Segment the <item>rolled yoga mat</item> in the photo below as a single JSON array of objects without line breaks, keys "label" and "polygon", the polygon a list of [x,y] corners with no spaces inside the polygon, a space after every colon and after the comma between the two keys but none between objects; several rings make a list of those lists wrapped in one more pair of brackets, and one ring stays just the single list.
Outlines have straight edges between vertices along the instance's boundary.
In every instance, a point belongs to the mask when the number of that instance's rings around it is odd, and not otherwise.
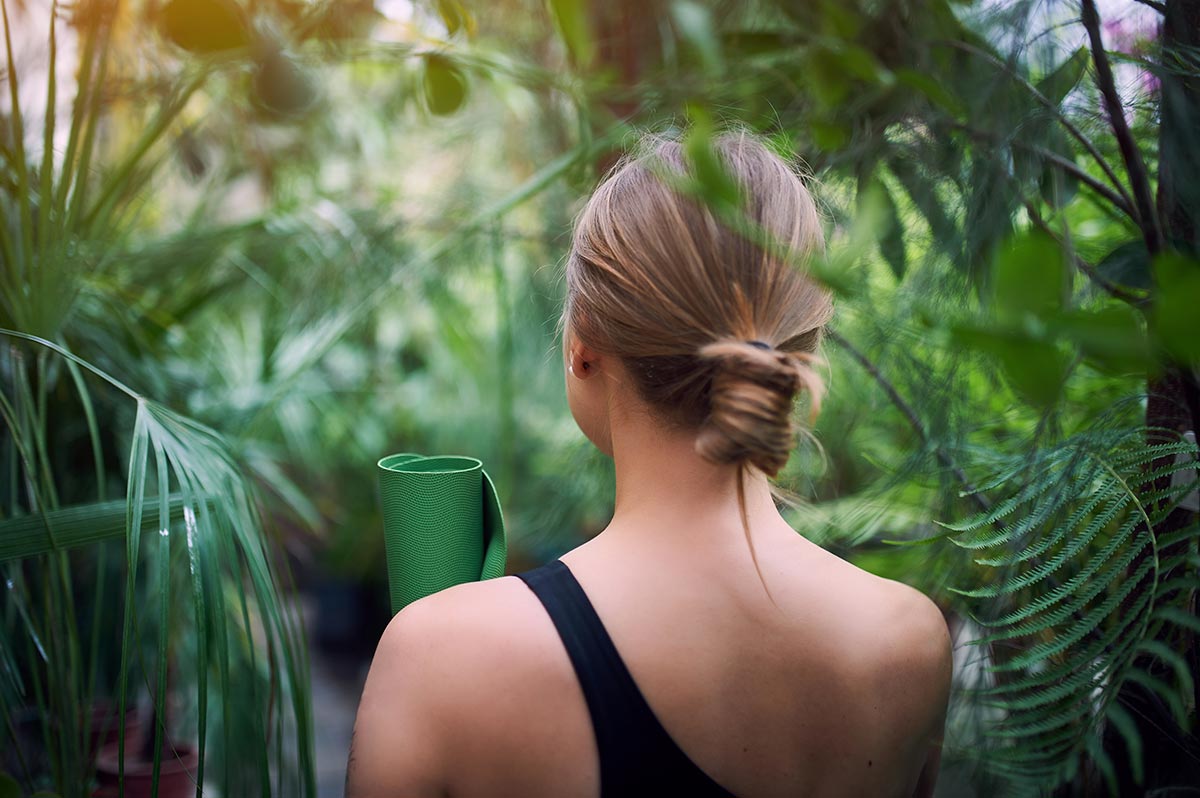
[{"label": "rolled yoga mat", "polygon": [[409,452],[385,456],[378,463],[386,558],[393,615],[413,601],[454,585],[503,576],[506,562],[506,535],[498,497],[493,483],[478,459],[459,456],[427,457]]}]

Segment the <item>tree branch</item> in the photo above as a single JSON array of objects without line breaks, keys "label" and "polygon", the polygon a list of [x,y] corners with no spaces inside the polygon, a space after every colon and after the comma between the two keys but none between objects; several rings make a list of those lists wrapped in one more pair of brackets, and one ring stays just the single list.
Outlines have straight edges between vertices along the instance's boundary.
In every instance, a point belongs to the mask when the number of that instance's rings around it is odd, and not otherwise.
[{"label": "tree branch", "polygon": [[1166,14],[1166,5],[1163,3],[1156,0],[1136,0],[1134,1],[1151,8],[1161,14]]},{"label": "tree branch", "polygon": [[1054,114],[1058,121],[1069,134],[1076,139],[1093,158],[1123,198],[1127,206],[1132,208],[1134,203],[1133,199],[1112,168],[1093,142],[1076,126],[1068,119],[1059,106],[1044,95],[1031,83],[1021,75],[1014,71],[1011,66],[1002,60],[972,44],[960,41],[947,40],[940,43],[972,54],[985,60],[1001,69],[1044,106]]},{"label": "tree branch", "polygon": [[1130,206],[1120,195],[1082,169],[1075,163],[1045,148],[1016,139],[1012,141],[1013,145],[1026,150],[1048,162],[1053,164],[1065,173],[1070,175],[1086,185],[1102,196],[1136,222],[1139,217],[1134,207]]},{"label": "tree branch", "polygon": [[[874,379],[891,401],[905,417],[911,427],[923,444],[927,445],[931,442],[928,433],[914,410],[873,362],[845,338],[835,331],[827,328],[826,335],[849,354]],[[968,492],[977,505],[985,512],[991,508],[991,501],[976,489],[966,474],[942,447],[935,445],[934,450],[939,461],[951,471]]]},{"label": "tree branch", "polygon": [[[1148,299],[1130,292],[1118,284],[1109,280],[1098,272],[1094,266],[1072,252],[1074,264],[1078,270],[1112,297],[1125,302],[1137,308],[1145,308]],[[1060,236],[1051,229],[1038,210],[1029,199],[1022,197],[1022,203],[1030,219],[1039,228],[1056,240],[1061,242]]]},{"label": "tree branch", "polygon": [[1025,150],[1054,165],[1059,169],[1086,185],[1132,219],[1135,223],[1140,220],[1134,207],[1129,204],[1124,197],[1082,169],[1075,163],[1045,148],[1016,139],[1008,139],[996,133],[957,122],[952,122],[951,127],[962,131],[974,138],[991,144],[1000,143]]},{"label": "tree branch", "polygon": [[1151,258],[1163,249],[1163,237],[1154,205],[1148,174],[1125,118],[1123,105],[1116,89],[1113,74],[1101,36],[1099,15],[1094,0],[1082,0],[1082,22],[1089,36],[1096,73],[1096,81],[1104,101],[1110,123],[1117,140],[1131,185],[1136,209],[1140,218],[1140,226]]}]

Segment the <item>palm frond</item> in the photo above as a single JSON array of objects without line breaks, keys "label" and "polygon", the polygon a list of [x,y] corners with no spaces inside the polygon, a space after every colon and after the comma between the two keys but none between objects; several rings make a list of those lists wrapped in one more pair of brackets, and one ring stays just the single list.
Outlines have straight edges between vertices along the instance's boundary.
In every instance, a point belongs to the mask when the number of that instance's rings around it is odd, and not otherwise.
[{"label": "palm frond", "polygon": [[[272,558],[252,486],[218,433],[122,386],[134,403],[133,429],[129,437],[126,499],[58,508],[39,491],[31,491],[34,512],[0,521],[0,564],[12,586],[0,607],[6,617],[0,640],[6,655],[0,662],[0,713],[9,725],[16,710],[37,703],[47,724],[83,711],[93,692],[96,653],[87,680],[78,643],[81,633],[72,613],[60,609],[73,606],[67,575],[42,587],[25,581],[23,573],[54,575],[68,563],[68,548],[123,535],[125,544],[123,612],[118,630],[121,659],[114,683],[99,686],[116,699],[119,718],[145,693],[153,704],[154,773],[180,744],[196,745],[201,760],[195,779],[202,783],[206,750],[215,747],[224,766],[215,780],[223,794],[241,794],[248,787],[260,794],[314,795],[315,788],[307,665],[303,635]],[[11,402],[7,390],[0,394],[6,430],[23,464],[22,480],[35,485],[41,474],[36,444],[19,408],[30,402],[20,394]],[[85,728],[58,749],[53,780],[64,795],[87,778]],[[55,344],[22,336],[117,385],[117,381]],[[120,725],[118,762],[132,761],[133,749]],[[237,724],[238,712],[253,720],[253,734]],[[190,720],[186,726],[169,713],[178,706]],[[69,695],[47,694],[43,687],[58,690],[70,685]],[[210,709],[220,707],[215,724]]]}]

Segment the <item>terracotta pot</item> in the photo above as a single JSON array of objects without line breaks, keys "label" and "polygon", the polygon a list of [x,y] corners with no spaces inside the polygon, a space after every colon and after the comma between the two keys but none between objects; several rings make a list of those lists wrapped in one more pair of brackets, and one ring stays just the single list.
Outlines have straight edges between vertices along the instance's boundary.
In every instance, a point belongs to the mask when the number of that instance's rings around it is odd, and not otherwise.
[{"label": "terracotta pot", "polygon": [[[178,744],[165,750],[162,757],[157,798],[190,798],[196,794],[195,776],[198,769],[199,760],[196,749],[190,745]],[[130,746],[127,741],[125,755],[124,798],[151,798],[153,762],[141,759],[140,747]],[[121,795],[118,790],[119,770],[118,745],[114,742],[103,747],[97,756],[96,767],[99,789],[92,794],[98,798]]]},{"label": "terracotta pot", "polygon": [[85,732],[87,737],[79,743],[88,746],[81,752],[93,757],[101,748],[111,743],[116,745],[122,724],[125,730],[127,747],[137,751],[142,746],[143,730],[136,708],[127,710],[123,724],[118,722],[116,702],[107,699],[98,699],[85,709],[81,709],[78,723],[68,728],[57,717],[47,718],[38,707],[21,707],[11,712],[13,738],[6,746],[0,746],[0,773],[22,773],[26,768],[35,775],[49,775],[51,758],[45,750],[45,726],[48,722],[52,741],[64,734],[75,736]]},{"label": "terracotta pot", "polygon": [[105,700],[96,700],[91,707],[88,725],[89,733],[89,751],[97,752],[108,745],[117,743],[122,725],[125,731],[126,746],[135,750],[141,747],[143,729],[136,709],[127,709],[123,725],[118,721],[116,703]]}]

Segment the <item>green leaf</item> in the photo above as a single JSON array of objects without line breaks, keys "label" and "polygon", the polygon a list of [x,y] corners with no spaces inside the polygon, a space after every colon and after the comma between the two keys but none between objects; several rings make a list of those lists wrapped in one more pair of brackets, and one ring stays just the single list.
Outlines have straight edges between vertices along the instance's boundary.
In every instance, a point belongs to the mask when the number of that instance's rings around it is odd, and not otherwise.
[{"label": "green leaf", "polygon": [[1002,160],[994,155],[977,151],[971,156],[970,169],[966,178],[965,205],[962,227],[964,242],[964,257],[959,266],[973,279],[982,278],[1001,250],[1013,244],[1013,216],[1020,203],[1011,174]]},{"label": "green leaf", "polygon": [[739,206],[741,193],[738,185],[718,156],[712,142],[714,131],[713,122],[707,111],[699,106],[692,106],[689,110],[693,123],[684,137],[682,147],[698,192],[703,199],[719,211],[728,210]]},{"label": "green leaf", "polygon": [[732,52],[740,57],[751,57],[765,55],[786,54],[793,53],[797,45],[795,37],[782,32],[755,30],[734,30],[723,33],[720,37],[720,50]]},{"label": "green leaf", "polygon": [[587,6],[584,0],[549,0],[550,8],[569,53],[579,67],[588,67],[594,58],[595,50],[587,15]]},{"label": "green leaf", "polygon": [[244,49],[252,43],[250,31],[238,6],[230,0],[171,0],[162,10],[161,22],[163,35],[178,47],[193,53],[206,55]]},{"label": "green leaf", "polygon": [[957,261],[962,257],[963,243],[957,224],[941,197],[936,180],[923,169],[918,159],[901,154],[897,154],[888,160],[888,167],[928,224],[937,249],[953,261]]},{"label": "green leaf", "polygon": [[821,150],[832,151],[838,150],[848,145],[851,139],[851,128],[843,123],[831,120],[813,119],[809,125],[809,131],[815,145]]},{"label": "green leaf", "polygon": [[836,40],[851,41],[859,38],[869,18],[853,4],[846,3],[841,0],[820,0],[815,3],[785,3],[780,5],[816,6],[814,12],[821,32]]},{"label": "green leaf", "polygon": [[1086,71],[1090,62],[1090,54],[1087,48],[1081,46],[1072,55],[1036,84],[1037,90],[1051,102],[1059,106],[1065,98],[1079,83]]},{"label": "green leaf", "polygon": [[1125,709],[1114,701],[1107,707],[1106,718],[1124,739],[1135,782],[1141,784],[1144,780],[1144,768],[1142,739],[1135,722]]},{"label": "green leaf", "polygon": [[436,54],[430,54],[425,57],[425,65],[423,79],[424,94],[428,108],[434,115],[450,115],[461,107],[465,99],[468,85],[466,77],[462,70],[446,57]]},{"label": "green leaf", "polygon": [[1007,380],[1015,392],[1029,404],[1040,407],[1049,407],[1057,401],[1070,366],[1070,357],[1052,342],[1040,339],[1021,329],[1001,326],[990,327],[975,325],[958,324],[951,327],[952,336],[961,343],[993,355],[999,360]]},{"label": "green leaf", "polygon": [[1138,313],[1129,305],[1112,303],[1095,310],[1073,309],[1058,316],[1049,323],[1050,329],[1078,345],[1083,354],[1095,365],[1111,373],[1123,373],[1143,369],[1151,356],[1149,342]]},{"label": "green leaf", "polygon": [[[1039,184],[1039,191],[1044,201],[1053,208],[1061,208],[1067,205],[1077,194],[1079,182],[1077,178],[1049,161],[1043,161]],[[1074,161],[1074,153],[1071,142],[1060,126],[1052,126],[1047,131],[1043,145],[1046,149],[1070,162]]]},{"label": "green leaf", "polygon": [[1138,646],[1139,650],[1156,656],[1165,664],[1172,668],[1177,678],[1178,686],[1184,693],[1189,695],[1194,693],[1194,678],[1191,673],[1189,662],[1183,655],[1158,640],[1146,639]]},{"label": "green leaf", "polygon": [[864,47],[842,40],[835,40],[830,41],[827,49],[835,64],[847,75],[852,76],[871,84],[890,84],[894,82],[894,76],[878,59],[871,51]]},{"label": "green leaf", "polygon": [[294,60],[280,50],[270,48],[260,58],[256,66],[253,83],[259,102],[268,110],[278,114],[290,116],[299,115],[313,106],[317,96],[316,88],[311,77],[296,64]]},{"label": "green leaf", "polygon": [[913,69],[903,68],[895,70],[894,75],[897,83],[914,90],[921,94],[935,105],[946,111],[956,118],[962,117],[966,111],[965,105],[947,89],[944,84],[927,74]]},{"label": "green leaf", "polygon": [[851,83],[845,70],[831,49],[823,46],[812,46],[804,58],[804,71],[810,78],[809,87],[820,108],[827,112],[838,113],[851,90]]},{"label": "green leaf", "polygon": [[998,315],[1002,318],[1017,320],[1029,315],[1044,318],[1056,313],[1062,306],[1065,283],[1065,264],[1060,246],[1049,235],[1036,231],[1017,236],[999,251],[993,264],[993,302]]},{"label": "green leaf", "polygon": [[900,211],[896,209],[896,204],[886,184],[881,180],[875,180],[883,207],[883,222],[880,227],[880,253],[888,263],[897,282],[903,280],[908,263],[904,242],[904,225],[900,220]]},{"label": "green leaf", "polygon": [[1168,606],[1155,610],[1154,617],[1165,620],[1187,629],[1196,634],[1200,634],[1200,617],[1177,607]]},{"label": "green leaf", "polygon": [[0,798],[20,798],[21,792],[19,783],[12,777],[5,773],[0,772]]},{"label": "green leaf", "polygon": [[449,35],[453,36],[461,30],[466,32],[468,38],[473,37],[476,26],[475,19],[468,9],[458,0],[437,0],[437,11],[446,26]]},{"label": "green leaf", "polygon": [[877,205],[876,215],[879,220],[875,226],[878,244],[881,254],[891,269],[898,282],[902,281],[905,275],[907,262],[903,227],[895,201],[885,183],[875,176],[860,182],[857,199],[860,212],[867,203]]},{"label": "green leaf", "polygon": [[676,29],[684,41],[697,56],[707,72],[719,72],[724,64],[719,41],[715,33],[712,18],[708,9],[692,0],[675,0],[671,6],[671,16]]},{"label": "green leaf", "polygon": [[1159,343],[1168,354],[1183,362],[1192,362],[1200,360],[1200,262],[1178,253],[1164,253],[1155,258],[1153,266],[1157,288],[1150,317],[1152,329]]},{"label": "green leaf", "polygon": [[[47,511],[43,514],[19,516],[0,521],[0,563],[35,556],[57,550],[64,551],[84,545],[90,545],[126,535],[126,500],[117,500],[68,507]],[[181,517],[182,508],[178,495],[171,498],[171,512],[174,519]],[[142,529],[148,529],[151,524],[150,519],[144,519]],[[53,531],[53,539],[47,528],[47,524]]]},{"label": "green leaf", "polygon": [[1133,288],[1147,289],[1151,287],[1150,257],[1143,238],[1137,238],[1118,245],[1096,265],[1096,269],[1099,274],[1112,282]]},{"label": "green leaf", "polygon": [[[969,531],[969,538],[991,544],[990,556],[976,559],[996,567],[979,577],[975,589],[952,591],[966,596],[987,598],[1009,593],[1011,602],[982,604],[979,620],[991,630],[972,644],[1022,641],[1010,655],[987,664],[988,671],[1012,675],[974,692],[983,707],[999,710],[983,733],[1006,742],[988,755],[988,768],[1018,789],[1013,794],[1038,794],[1042,786],[1069,782],[1080,752],[1104,753],[1095,740],[1095,723],[1108,711],[1111,730],[1124,738],[1135,773],[1141,769],[1142,743],[1127,709],[1115,702],[1124,680],[1139,683],[1165,702],[1179,718],[1193,686],[1186,659],[1156,640],[1155,623],[1184,618],[1184,625],[1200,622],[1178,611],[1154,606],[1179,590],[1154,579],[1173,566],[1169,559],[1145,556],[1151,543],[1139,532],[1145,519],[1151,526],[1169,510],[1140,488],[1162,472],[1151,464],[1175,450],[1194,456],[1195,446],[1166,430],[1167,443],[1146,445],[1152,429],[1109,422],[1090,426],[1061,444],[1045,444],[1012,455],[977,482],[990,492],[1008,484],[1012,491],[983,512],[950,526]],[[1174,675],[1130,669],[1143,652],[1153,653],[1174,669]],[[1171,543],[1160,541],[1160,552],[1200,533],[1193,525]],[[1008,333],[1016,341],[1025,333],[1018,327]]]},{"label": "green leaf", "polygon": [[816,254],[808,262],[808,271],[813,277],[840,297],[851,298],[858,296],[862,292],[863,278],[852,259],[841,257],[833,257]]},{"label": "green leaf", "polygon": [[1094,736],[1087,741],[1086,749],[1103,777],[1111,795],[1116,795],[1118,791],[1118,782],[1115,768],[1111,758],[1104,749],[1103,742],[1099,736]]}]

